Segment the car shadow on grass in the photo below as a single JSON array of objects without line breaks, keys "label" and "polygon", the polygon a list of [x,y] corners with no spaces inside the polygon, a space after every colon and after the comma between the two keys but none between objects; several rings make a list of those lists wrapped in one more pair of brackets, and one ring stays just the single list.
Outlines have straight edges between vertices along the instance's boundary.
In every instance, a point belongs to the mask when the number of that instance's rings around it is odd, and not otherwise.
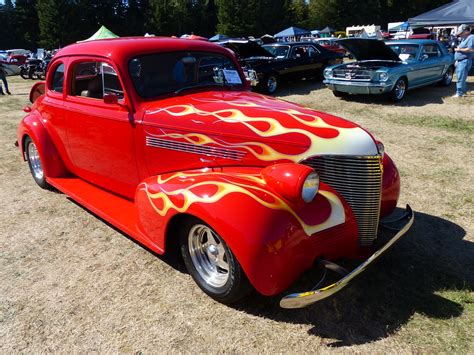
[{"label": "car shadow on grass", "polygon": [[326,89],[326,86],[322,82],[321,78],[316,77],[316,78],[305,79],[296,81],[291,81],[282,83],[280,87],[274,96],[278,98],[284,98],[288,96],[295,95],[306,95],[311,93],[312,91]]},{"label": "car shadow on grass", "polygon": [[[329,347],[337,347],[368,343],[387,337],[396,332],[416,313],[420,313],[430,318],[441,319],[449,319],[461,316],[464,309],[463,305],[438,295],[438,291],[461,290],[470,291],[474,290],[474,266],[471,259],[474,254],[474,243],[463,239],[466,233],[463,228],[445,219],[422,213],[416,213],[414,225],[407,235],[391,250],[350,285],[339,293],[325,300],[303,309],[287,310],[279,308],[279,301],[282,296],[269,298],[253,294],[252,298],[235,306],[239,310],[283,322],[312,325],[308,333],[320,337]],[[312,270],[304,275],[287,293],[309,290],[318,279],[320,272]]]},{"label": "car shadow on grass", "polygon": [[[353,102],[370,104],[391,105],[405,107],[421,107],[430,104],[444,104],[446,99],[452,97],[456,91],[455,83],[454,83],[448,87],[442,87],[435,85],[422,87],[408,91],[402,101],[395,103],[386,95],[351,95],[341,98],[341,102]],[[468,91],[474,91],[474,83],[467,83]]]},{"label": "car shadow on grass", "polygon": [[[409,232],[387,253],[352,283],[336,295],[303,309],[288,310],[280,308],[279,301],[285,294],[310,290],[321,277],[320,269],[309,270],[283,295],[272,297],[265,297],[255,292],[232,307],[250,314],[292,324],[310,324],[308,334],[321,337],[328,347],[341,347],[368,343],[385,338],[397,332],[416,313],[421,313],[428,317],[438,319],[449,319],[461,316],[464,310],[463,305],[438,295],[437,291],[462,290],[469,292],[474,291],[474,266],[471,259],[474,254],[474,243],[463,239],[467,233],[463,228],[443,218],[416,212],[414,224]],[[187,273],[181,258],[175,253],[158,254],[147,248],[94,213],[69,198],[67,199],[95,216],[131,241],[141,246],[179,272]],[[355,268],[357,264],[351,262],[343,266]],[[333,282],[338,278],[328,278],[327,284]]]}]

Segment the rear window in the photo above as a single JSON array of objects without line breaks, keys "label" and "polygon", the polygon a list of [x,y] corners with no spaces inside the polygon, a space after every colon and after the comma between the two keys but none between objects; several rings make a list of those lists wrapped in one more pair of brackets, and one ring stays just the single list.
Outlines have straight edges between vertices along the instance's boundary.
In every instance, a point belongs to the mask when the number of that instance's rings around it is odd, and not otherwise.
[{"label": "rear window", "polygon": [[202,87],[242,87],[244,79],[240,77],[238,70],[231,59],[223,55],[213,53],[197,52],[174,52],[170,53],[160,53],[136,57],[130,60],[129,65],[129,72],[136,90],[139,95],[143,98],[153,98],[164,94],[177,93],[190,89]]}]

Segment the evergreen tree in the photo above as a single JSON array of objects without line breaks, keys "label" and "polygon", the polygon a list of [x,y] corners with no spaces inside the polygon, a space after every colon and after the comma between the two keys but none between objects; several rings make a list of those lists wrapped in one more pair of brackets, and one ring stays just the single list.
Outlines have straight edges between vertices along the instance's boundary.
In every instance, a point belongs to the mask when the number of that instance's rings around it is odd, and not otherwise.
[{"label": "evergreen tree", "polygon": [[239,37],[243,36],[247,36],[255,34],[258,28],[257,19],[257,13],[260,8],[258,0],[217,0],[216,2],[218,9],[218,20],[217,31],[226,35]]},{"label": "evergreen tree", "polygon": [[15,47],[16,39],[16,34],[14,20],[14,8],[13,4],[11,0],[6,0],[3,5],[0,5],[0,19],[1,23],[0,30],[0,48],[11,48]]},{"label": "evergreen tree", "polygon": [[309,25],[309,7],[306,1],[304,0],[294,0],[291,5],[290,10],[291,11],[292,23],[296,26],[304,28],[307,28]]},{"label": "evergreen tree", "polygon": [[15,0],[15,33],[17,41],[17,47],[35,50],[38,42],[39,34],[38,19],[36,10],[37,0]]},{"label": "evergreen tree", "polygon": [[62,10],[65,8],[65,2],[62,0],[38,0],[37,8],[40,36],[39,45],[45,48],[50,49],[59,48],[60,46],[66,44],[61,40],[63,39],[64,23],[60,20],[64,20],[64,14]]}]

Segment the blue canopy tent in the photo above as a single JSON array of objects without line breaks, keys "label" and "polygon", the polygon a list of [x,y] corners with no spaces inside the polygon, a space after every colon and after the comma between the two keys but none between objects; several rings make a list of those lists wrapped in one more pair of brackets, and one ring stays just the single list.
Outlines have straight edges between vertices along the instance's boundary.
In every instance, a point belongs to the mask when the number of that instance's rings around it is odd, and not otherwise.
[{"label": "blue canopy tent", "polygon": [[311,32],[305,29],[300,28],[292,26],[274,35],[275,38],[292,37],[297,37],[309,35],[311,34]]},{"label": "blue canopy tent", "polygon": [[228,36],[221,34],[216,34],[216,35],[210,38],[209,39],[210,42],[217,42],[222,40],[225,39],[229,38]]},{"label": "blue canopy tent", "polygon": [[390,31],[406,31],[408,30],[410,26],[408,22],[403,22],[403,23],[397,26],[390,28]]},{"label": "blue canopy tent", "polygon": [[330,34],[335,32],[336,30],[328,26],[326,27],[319,32],[321,33]]},{"label": "blue canopy tent", "polygon": [[455,0],[455,1],[409,19],[408,22],[411,27],[430,27],[448,25],[474,24],[474,0]]}]

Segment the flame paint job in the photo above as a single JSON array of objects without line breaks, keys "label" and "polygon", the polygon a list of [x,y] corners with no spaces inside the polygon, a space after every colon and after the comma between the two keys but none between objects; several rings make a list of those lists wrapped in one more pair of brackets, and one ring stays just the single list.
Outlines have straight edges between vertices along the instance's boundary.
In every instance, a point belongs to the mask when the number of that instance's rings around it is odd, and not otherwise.
[{"label": "flame paint job", "polygon": [[[72,45],[60,51],[51,62],[46,81],[46,94],[36,99],[29,114],[23,119],[18,131],[18,141],[23,142],[26,135],[30,136],[38,147],[48,181],[113,224],[158,253],[163,253],[167,244],[177,242],[167,233],[171,222],[185,214],[200,218],[210,225],[224,238],[244,269],[253,286],[262,294],[273,295],[283,291],[320,256],[331,259],[355,257],[361,253],[358,245],[356,220],[347,202],[331,187],[321,183],[319,192],[311,203],[306,203],[296,198],[298,189],[280,188],[265,178],[264,168],[285,162],[285,172],[296,177],[294,187],[301,183],[301,176],[309,169],[297,163],[311,156],[328,154],[373,156],[378,154],[374,138],[359,126],[343,119],[286,102],[247,91],[199,91],[147,100],[139,98],[127,73],[127,63],[132,56],[166,50],[203,50],[230,56],[228,51],[216,45],[179,40],[147,39],[118,39]],[[73,64],[81,60],[101,60],[115,68],[125,92],[124,102],[117,107],[98,100],[70,95]],[[382,214],[390,213],[396,205],[399,191],[399,177],[395,165],[385,154],[383,179]],[[51,83],[53,70],[61,63],[65,65],[64,91],[60,93],[53,91]],[[146,145],[147,136],[171,142],[173,149]],[[234,160],[211,152],[229,148],[241,152]],[[209,154],[198,154],[193,147],[204,147]],[[128,206],[125,214],[119,206]],[[283,185],[291,186],[287,180]]]}]

